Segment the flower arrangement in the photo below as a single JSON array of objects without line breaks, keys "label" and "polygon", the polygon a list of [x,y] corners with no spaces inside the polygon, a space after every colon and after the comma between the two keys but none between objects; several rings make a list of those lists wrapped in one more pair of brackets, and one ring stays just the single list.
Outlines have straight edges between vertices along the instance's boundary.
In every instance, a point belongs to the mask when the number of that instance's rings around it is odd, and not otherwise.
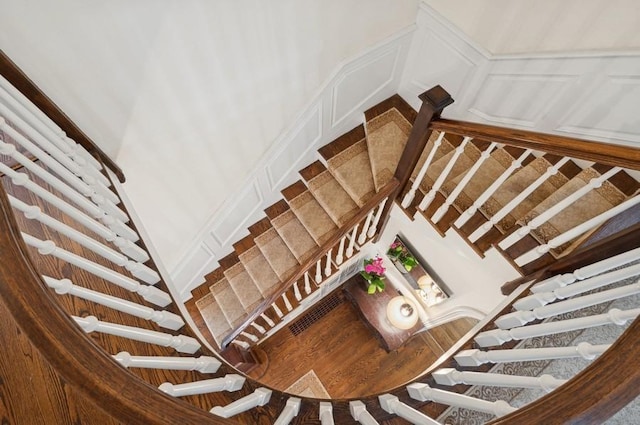
[{"label": "flower arrangement", "polygon": [[382,263],[383,259],[377,255],[376,257],[363,260],[364,270],[360,272],[361,276],[368,282],[367,290],[368,294],[374,294],[376,291],[381,292],[385,289],[384,278],[384,274],[386,270]]},{"label": "flower arrangement", "polygon": [[395,263],[400,263],[408,273],[417,265],[417,260],[411,255],[403,244],[397,239],[390,245],[387,254]]}]

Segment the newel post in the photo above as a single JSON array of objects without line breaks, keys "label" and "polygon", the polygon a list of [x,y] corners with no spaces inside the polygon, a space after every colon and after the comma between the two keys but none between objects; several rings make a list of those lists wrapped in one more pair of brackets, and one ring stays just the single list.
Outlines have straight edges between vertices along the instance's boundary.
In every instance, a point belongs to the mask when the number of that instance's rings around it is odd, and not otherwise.
[{"label": "newel post", "polygon": [[[443,110],[454,101],[450,94],[439,85],[437,85],[418,96],[423,102],[414,123],[406,145],[394,174],[394,178],[398,180],[399,184],[396,190],[388,198],[395,201],[404,190],[408,183],[412,173],[417,164],[418,160],[430,137],[432,132],[429,127],[432,120],[439,117]],[[394,203],[388,201],[384,209],[378,234],[381,235],[387,222],[390,211]]]}]

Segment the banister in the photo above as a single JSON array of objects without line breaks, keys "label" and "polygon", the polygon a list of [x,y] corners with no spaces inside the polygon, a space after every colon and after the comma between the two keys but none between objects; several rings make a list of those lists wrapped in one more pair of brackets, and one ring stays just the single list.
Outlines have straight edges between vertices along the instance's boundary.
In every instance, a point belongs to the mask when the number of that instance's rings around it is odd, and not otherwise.
[{"label": "banister", "polygon": [[116,163],[100,148],[78,127],[69,118],[57,105],[38,88],[32,80],[28,78],[6,54],[0,48],[0,74],[14,86],[19,91],[24,95],[66,133],[66,135],[82,146],[93,155],[98,156],[106,166],[114,172],[120,182],[125,183],[125,178],[124,173]]},{"label": "banister", "polygon": [[460,135],[483,139],[523,148],[529,148],[553,154],[591,161],[612,166],[619,166],[640,171],[640,149],[627,146],[592,142],[581,139],[517,129],[508,128],[449,119],[439,119],[431,122],[430,129]]},{"label": "banister", "polygon": [[264,299],[230,334],[226,336],[222,342],[222,348],[227,346],[246,328],[277,300],[284,293],[303,277],[310,268],[315,266],[318,261],[325,257],[328,251],[336,246],[340,239],[351,231],[355,225],[361,222],[369,213],[374,208],[379,205],[381,201],[397,190],[399,183],[397,179],[393,179],[388,183],[361,207],[356,215],[350,219],[334,234],[317,249],[314,254],[298,267],[296,272],[284,282],[277,285],[274,291],[269,297]]},{"label": "banister", "polygon": [[189,424],[226,424],[230,421],[218,418],[203,410],[167,396],[121,367],[108,355],[88,338],[55,301],[30,259],[27,248],[20,236],[20,231],[14,217],[6,193],[0,189],[0,283],[0,297],[24,333],[49,363],[68,383],[101,406],[108,408],[107,413],[123,423],[144,425]]}]

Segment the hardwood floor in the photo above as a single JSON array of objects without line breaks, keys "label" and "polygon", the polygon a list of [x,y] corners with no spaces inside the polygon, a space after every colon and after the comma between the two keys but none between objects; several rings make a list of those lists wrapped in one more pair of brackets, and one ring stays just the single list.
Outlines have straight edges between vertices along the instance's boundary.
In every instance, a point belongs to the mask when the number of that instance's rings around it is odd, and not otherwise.
[{"label": "hardwood floor", "polygon": [[377,394],[398,386],[412,379],[425,370],[474,325],[477,321],[473,319],[460,319],[427,331],[416,334],[397,350],[388,353],[380,347],[378,341],[359,318],[354,306],[346,300],[296,336],[286,327],[259,346],[268,358],[268,367],[256,370],[252,376],[267,385],[280,390],[285,390],[309,371],[313,370],[331,397],[341,399]]}]

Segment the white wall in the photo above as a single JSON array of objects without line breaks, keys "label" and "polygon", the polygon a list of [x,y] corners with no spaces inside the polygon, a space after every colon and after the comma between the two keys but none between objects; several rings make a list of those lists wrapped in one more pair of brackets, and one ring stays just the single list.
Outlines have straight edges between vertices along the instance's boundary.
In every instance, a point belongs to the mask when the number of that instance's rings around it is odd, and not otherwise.
[{"label": "white wall", "polygon": [[620,50],[640,48],[640,2],[635,0],[443,0],[424,0],[476,43],[493,54],[556,52],[595,50]]}]

